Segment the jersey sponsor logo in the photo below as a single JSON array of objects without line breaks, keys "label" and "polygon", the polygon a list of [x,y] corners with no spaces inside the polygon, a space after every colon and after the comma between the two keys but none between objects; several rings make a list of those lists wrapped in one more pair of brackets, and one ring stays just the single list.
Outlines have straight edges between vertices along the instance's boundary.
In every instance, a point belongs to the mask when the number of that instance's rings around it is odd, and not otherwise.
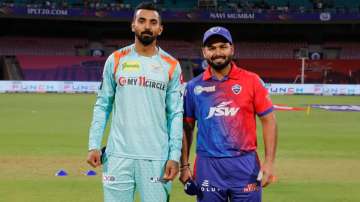
[{"label": "jersey sponsor logo", "polygon": [[125,71],[130,72],[139,71],[140,69],[140,63],[137,61],[126,61],[128,62],[124,62],[122,65],[122,70]]},{"label": "jersey sponsor logo", "polygon": [[150,182],[155,183],[166,183],[166,180],[162,179],[164,178],[158,177],[151,177],[150,180]]},{"label": "jersey sponsor logo", "polygon": [[243,188],[243,192],[250,192],[259,191],[259,186],[258,188],[257,183],[250,183],[252,184],[248,184]]},{"label": "jersey sponsor logo", "polygon": [[109,175],[103,175],[103,182],[112,182],[116,180],[117,179],[113,176]]},{"label": "jersey sponsor logo", "polygon": [[221,102],[219,105],[210,108],[208,116],[204,119],[209,119],[215,116],[235,116],[239,110],[241,108],[237,107],[229,107],[228,105],[232,103],[232,101],[223,101],[225,102]]},{"label": "jersey sponsor logo", "polygon": [[208,187],[209,185],[209,180],[204,180],[201,185],[203,187]]},{"label": "jersey sponsor logo", "polygon": [[209,92],[207,93],[211,92],[215,92],[216,91],[216,87],[214,86],[203,87],[203,86],[198,85],[196,86],[195,86],[194,90],[194,94],[197,95],[199,95],[203,92]]},{"label": "jersey sponsor logo", "polygon": [[232,89],[233,93],[237,95],[241,92],[242,88],[239,84],[236,84],[232,86]]},{"label": "jersey sponsor logo", "polygon": [[202,184],[201,182],[200,190],[203,192],[219,192],[220,190],[221,189],[211,186],[209,180],[203,180]]},{"label": "jersey sponsor logo", "polygon": [[155,73],[161,73],[163,69],[161,65],[159,64],[151,64],[150,67],[151,71]]},{"label": "jersey sponsor logo", "polygon": [[161,81],[158,81],[146,78],[145,76],[141,76],[137,77],[119,77],[118,82],[120,86],[138,86],[148,88],[153,88],[157,89],[162,90],[164,91],[166,88],[166,83]]}]

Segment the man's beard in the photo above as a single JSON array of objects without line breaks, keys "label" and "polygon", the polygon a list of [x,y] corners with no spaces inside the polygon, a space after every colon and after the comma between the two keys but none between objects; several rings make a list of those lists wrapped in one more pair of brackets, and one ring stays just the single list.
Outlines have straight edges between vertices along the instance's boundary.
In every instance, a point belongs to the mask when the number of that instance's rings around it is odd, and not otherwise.
[{"label": "man's beard", "polygon": [[141,43],[145,46],[147,46],[151,44],[156,38],[156,36],[153,36],[153,33],[149,31],[146,31],[142,32],[140,34],[136,34],[136,36]]},{"label": "man's beard", "polygon": [[211,59],[213,60],[207,59],[206,58],[207,63],[213,68],[216,70],[221,70],[228,66],[232,60],[232,56],[230,56],[224,59],[226,60],[224,62],[219,64],[220,63],[217,63],[211,62],[217,58]]}]

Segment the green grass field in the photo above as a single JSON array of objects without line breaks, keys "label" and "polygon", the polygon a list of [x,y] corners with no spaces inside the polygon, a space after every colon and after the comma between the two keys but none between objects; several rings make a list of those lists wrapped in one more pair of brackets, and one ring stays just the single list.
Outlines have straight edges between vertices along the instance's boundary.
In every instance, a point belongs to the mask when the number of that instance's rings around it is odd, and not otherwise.
[{"label": "green grass field", "polygon": [[[90,167],[85,163],[87,152],[88,130],[92,114],[92,107],[95,100],[95,95],[64,94],[0,94],[0,202],[79,202],[102,201],[102,188],[99,174],[95,177],[88,177],[83,174]],[[276,112],[279,126],[279,140],[276,170],[278,181],[264,190],[263,202],[355,202],[360,201],[360,150],[360,113],[354,112],[331,112],[320,110],[312,110],[309,116],[304,112]],[[273,96],[274,103],[295,106],[302,106],[306,104],[360,104],[360,96],[343,97],[295,96]],[[196,198],[188,197],[183,193],[181,184],[176,180],[173,188],[171,202],[194,202]],[[62,168],[70,172],[68,177],[54,177],[55,172]],[[259,152],[261,156],[263,152],[262,139],[259,135]]]}]

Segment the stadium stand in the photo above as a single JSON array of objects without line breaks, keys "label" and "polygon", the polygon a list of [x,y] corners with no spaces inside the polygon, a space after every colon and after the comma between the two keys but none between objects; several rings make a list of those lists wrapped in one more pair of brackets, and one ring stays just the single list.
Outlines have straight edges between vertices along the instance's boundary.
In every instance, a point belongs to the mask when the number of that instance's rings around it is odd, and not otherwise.
[{"label": "stadium stand", "polygon": [[[54,56],[91,56],[91,49],[95,49],[104,50],[104,55],[108,55],[120,47],[128,46],[133,41],[129,39],[101,39],[97,41],[91,41],[87,39],[75,38],[66,38],[12,37],[0,37],[0,55],[37,55],[41,56],[45,55]],[[261,58],[264,59],[295,59],[298,51],[301,49],[306,49],[311,52],[311,47],[316,46],[305,42],[244,42],[235,42],[236,53],[234,58],[243,59]],[[317,44],[316,51],[320,52],[325,59],[360,59],[360,43],[356,42],[343,42],[339,41],[333,42],[330,41],[323,44]],[[168,39],[170,40],[160,40],[159,44],[163,49],[173,53],[177,58],[184,59],[194,59],[201,58],[201,40],[191,41]]]},{"label": "stadium stand", "polygon": [[[307,83],[340,83],[344,84],[349,82],[354,83],[357,78],[357,74],[360,70],[360,66],[358,66],[360,60],[358,59],[356,60],[327,60],[309,61],[306,63],[305,70],[306,79]],[[301,69],[301,61],[294,59],[240,59],[236,61],[241,66],[253,71],[261,75],[265,82],[270,82],[289,83],[293,83],[299,80]]]},{"label": "stadium stand", "polygon": [[0,37],[0,55],[76,55],[76,47],[83,47],[87,45],[87,40],[81,39],[52,38],[41,37]]},{"label": "stadium stand", "polygon": [[[104,56],[108,55],[115,50],[119,48],[130,44],[132,41],[128,39],[107,39],[96,42],[92,42],[88,40],[75,38],[47,38],[25,37],[2,37],[0,40],[0,55],[7,56],[3,58],[6,75],[12,80],[61,80],[68,81],[72,80],[87,81],[93,81],[100,80],[102,68],[106,57],[94,57],[90,57],[91,53],[90,49],[96,47],[105,51]],[[304,48],[311,49],[312,45],[304,42],[238,42],[235,44],[236,52],[235,56],[238,64],[258,73],[263,76],[265,81],[280,82],[294,82],[298,78],[301,65],[301,61],[295,57],[299,50]],[[320,53],[332,50],[338,51],[332,60],[312,60],[308,60],[306,72],[307,78],[307,82],[334,82],[345,83],[354,79],[346,77],[356,77],[360,70],[358,65],[360,61],[360,43],[336,42],[327,42],[318,49]],[[193,68],[201,66],[201,41],[165,40],[160,40],[160,46],[165,50],[171,52],[184,63],[184,68],[188,68],[188,72]],[[328,78],[323,78],[325,74]]]},{"label": "stadium stand", "polygon": [[[356,0],[292,0],[217,0],[152,0],[156,3],[164,10],[182,11],[199,10],[206,9],[206,10],[229,11],[250,10],[260,12],[267,11],[278,11],[287,12],[291,11],[308,12],[320,11],[333,12],[359,12],[360,1]],[[24,6],[34,8],[48,7],[49,8],[81,8],[103,10],[131,10],[142,0],[86,0],[82,1],[78,0],[35,1],[31,0],[7,0],[0,2],[0,6],[8,6],[12,7],[17,6]]]},{"label": "stadium stand", "polygon": [[22,70],[21,69],[19,64],[14,56],[5,56],[7,57],[2,57],[0,61],[2,62],[2,65],[1,65],[3,69],[2,73],[5,75],[5,79],[10,80],[22,80],[24,79]]},{"label": "stadium stand", "polygon": [[[186,80],[192,77],[191,73],[193,69],[202,70],[201,35],[209,26],[217,24],[229,27],[234,35],[236,52],[235,59],[240,65],[256,72],[268,82],[281,82],[292,83],[297,81],[300,73],[301,62],[299,58],[301,52],[306,59],[306,83],[359,82],[360,46],[357,37],[359,33],[356,22],[346,22],[348,29],[338,33],[336,29],[342,29],[342,25],[323,27],[304,23],[298,26],[291,25],[285,15],[285,24],[255,22],[247,23],[233,23],[218,21],[211,22],[191,21],[184,23],[166,22],[166,31],[159,41],[160,46],[181,61]],[[95,18],[87,24],[83,22],[82,16],[71,16],[65,20],[61,18],[54,20],[47,16],[39,16],[29,19],[7,21],[6,16],[1,16],[0,21],[3,28],[0,32],[0,79],[23,80],[68,80],[91,81],[100,80],[103,63],[108,55],[118,48],[131,44],[133,39],[129,29],[128,21],[117,22],[116,19]],[[359,12],[360,1],[352,0],[348,1],[332,0],[252,0],[154,0],[164,11],[200,13],[204,12],[221,11],[239,12],[270,13],[264,19],[280,17],[277,13],[294,13],[305,12],[319,14],[323,12]],[[8,0],[0,2],[0,7],[53,8],[71,8],[90,10],[131,11],[141,0],[120,0],[91,0],[81,1],[77,0],[47,1]],[[54,22],[53,28],[42,27],[52,24],[48,22]],[[40,22],[32,27],[31,22]],[[27,34],[28,29],[31,34]]]},{"label": "stadium stand", "polygon": [[73,81],[99,81],[101,78],[102,67],[103,67],[106,58],[102,57],[89,57],[67,56],[17,56],[17,60],[21,66],[24,76],[24,80],[50,80]]},{"label": "stadium stand", "polygon": [[307,47],[307,45],[304,41],[304,43],[278,42],[267,42],[263,43],[259,42],[241,42],[235,44],[236,52],[235,57],[238,58],[263,58],[290,59],[295,58],[294,55],[295,51],[296,51],[302,48]]},{"label": "stadium stand", "polygon": [[[6,1],[0,2],[0,6],[8,6],[12,7],[17,6],[24,6],[32,8],[41,8],[45,7],[50,8],[81,8],[103,10],[127,10],[132,9],[142,1],[140,0],[87,0],[81,1],[77,0],[57,1],[41,1],[19,0],[8,0]],[[164,10],[174,10],[174,11],[178,10],[185,11],[194,9],[198,6],[198,2],[193,0],[154,0],[155,3]]]},{"label": "stadium stand", "polygon": [[342,59],[359,59],[360,57],[360,43],[358,42],[328,42],[324,44],[324,48],[327,49],[331,48],[335,49],[340,50],[340,56],[338,56]]}]

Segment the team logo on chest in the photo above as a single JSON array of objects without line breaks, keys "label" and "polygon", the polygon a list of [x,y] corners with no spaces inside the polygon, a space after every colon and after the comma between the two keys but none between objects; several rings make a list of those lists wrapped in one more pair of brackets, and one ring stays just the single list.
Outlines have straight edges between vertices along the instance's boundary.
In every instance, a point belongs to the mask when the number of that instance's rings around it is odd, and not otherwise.
[{"label": "team logo on chest", "polygon": [[237,95],[241,92],[242,88],[239,84],[236,84],[232,86],[232,90],[235,95]]}]

